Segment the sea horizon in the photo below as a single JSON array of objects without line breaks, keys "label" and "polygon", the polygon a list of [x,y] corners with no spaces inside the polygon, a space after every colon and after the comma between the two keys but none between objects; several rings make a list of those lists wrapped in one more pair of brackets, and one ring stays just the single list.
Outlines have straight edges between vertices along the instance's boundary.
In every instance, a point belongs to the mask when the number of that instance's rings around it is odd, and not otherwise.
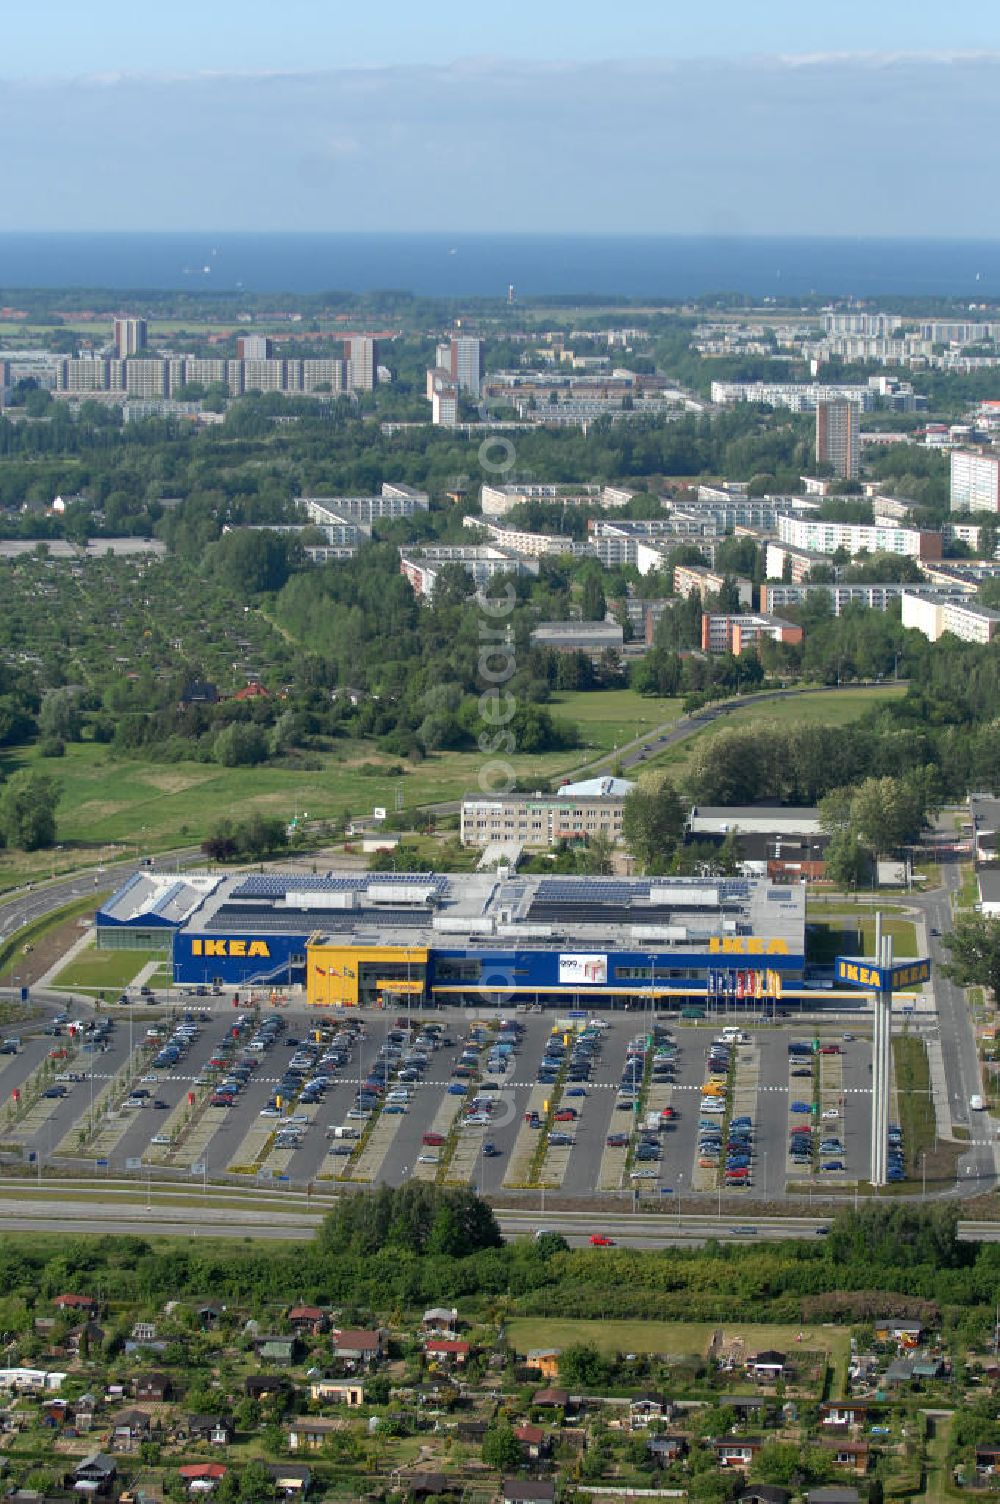
[{"label": "sea horizon", "polygon": [[733,292],[780,302],[803,297],[856,297],[966,298],[976,302],[1000,299],[1000,240],[843,236],[533,233],[201,231],[52,231],[0,231],[0,291],[51,288],[237,294],[402,291],[421,297],[506,299],[510,285],[516,297],[594,297],[679,300]]}]

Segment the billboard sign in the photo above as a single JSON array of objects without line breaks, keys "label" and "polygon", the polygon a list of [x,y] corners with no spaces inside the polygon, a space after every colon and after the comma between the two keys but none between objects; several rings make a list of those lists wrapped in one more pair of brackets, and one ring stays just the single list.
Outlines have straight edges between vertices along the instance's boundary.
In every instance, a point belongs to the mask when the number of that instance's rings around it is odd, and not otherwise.
[{"label": "billboard sign", "polygon": [[931,963],[929,958],[921,958],[883,967],[856,958],[838,957],[836,963],[836,980],[847,984],[882,991],[893,991],[910,986],[919,986],[931,979]]},{"label": "billboard sign", "polygon": [[559,985],[572,987],[606,985],[608,980],[608,959],[606,954],[574,953],[559,955]]}]

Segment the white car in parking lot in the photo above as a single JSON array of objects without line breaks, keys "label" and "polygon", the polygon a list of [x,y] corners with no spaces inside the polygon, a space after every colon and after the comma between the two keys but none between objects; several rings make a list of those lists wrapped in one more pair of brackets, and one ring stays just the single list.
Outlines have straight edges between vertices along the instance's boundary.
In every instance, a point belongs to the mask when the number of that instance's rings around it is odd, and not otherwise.
[{"label": "white car in parking lot", "polygon": [[436,1154],[422,1154],[417,1157],[416,1164],[435,1165],[440,1162],[440,1157]]},{"label": "white car in parking lot", "polygon": [[832,1121],[838,1119],[840,1115],[839,1109],[835,1108],[830,1108],[823,1111],[822,1116],[823,1119]]},{"label": "white car in parking lot", "polygon": [[630,1178],[634,1180],[643,1179],[659,1179],[658,1171],[651,1169],[632,1170]]}]

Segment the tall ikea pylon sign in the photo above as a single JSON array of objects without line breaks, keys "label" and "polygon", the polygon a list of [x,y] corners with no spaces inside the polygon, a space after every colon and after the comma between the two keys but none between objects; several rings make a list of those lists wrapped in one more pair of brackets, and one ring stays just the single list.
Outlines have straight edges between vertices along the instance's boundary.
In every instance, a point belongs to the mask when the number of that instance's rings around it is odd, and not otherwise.
[{"label": "tall ikea pylon sign", "polygon": [[874,1012],[872,1079],[871,1184],[878,1187],[888,1184],[888,1141],[892,1084],[891,1057],[892,998],[895,990],[907,986],[918,985],[930,979],[931,965],[929,957],[893,964],[891,936],[882,934],[882,914],[876,912],[875,961],[859,958],[837,957],[836,980],[872,991]]}]

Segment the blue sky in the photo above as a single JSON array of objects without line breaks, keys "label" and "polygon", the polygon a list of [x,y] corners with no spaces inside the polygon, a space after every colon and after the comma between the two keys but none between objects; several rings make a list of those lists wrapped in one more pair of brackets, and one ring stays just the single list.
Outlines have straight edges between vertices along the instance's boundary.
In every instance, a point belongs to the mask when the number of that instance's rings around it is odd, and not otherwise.
[{"label": "blue sky", "polygon": [[923,0],[842,0],[823,8],[792,0],[618,0],[502,0],[489,8],[468,0],[171,0],[162,6],[135,0],[40,0],[9,9],[0,39],[0,113],[18,126],[0,160],[0,231],[75,229],[560,231],[1000,236],[994,148],[1000,136],[1000,11],[995,0],[952,0],[946,9]]},{"label": "blue sky", "polygon": [[767,53],[976,50],[997,45],[1000,29],[995,0],[838,0],[829,6],[794,0],[623,0],[501,0],[490,6],[471,0],[217,0],[170,0],[162,5],[135,0],[36,0],[36,4],[4,6],[0,75],[6,78],[116,71],[304,69],[447,62],[482,55],[532,60],[600,61],[604,58],[722,56]]}]

